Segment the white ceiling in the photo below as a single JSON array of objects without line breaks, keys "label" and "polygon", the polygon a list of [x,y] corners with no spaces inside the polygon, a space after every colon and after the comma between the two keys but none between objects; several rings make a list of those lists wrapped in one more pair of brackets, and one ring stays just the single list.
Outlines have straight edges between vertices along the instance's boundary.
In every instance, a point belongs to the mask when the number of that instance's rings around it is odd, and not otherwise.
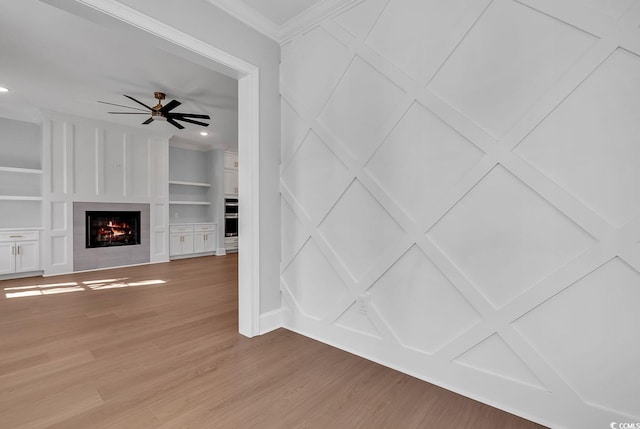
[{"label": "white ceiling", "polygon": [[[94,23],[38,0],[0,1],[0,85],[11,89],[10,93],[0,95],[0,117],[37,122],[41,119],[41,110],[49,110],[137,127],[146,127],[173,135],[174,140],[211,148],[237,149],[237,81],[161,48],[161,43],[138,40],[134,32],[123,32]],[[346,0],[205,0],[217,6],[272,38],[282,42],[287,31],[296,31],[341,4]],[[140,107],[122,95],[127,94],[149,105],[155,105],[154,91],[166,92],[167,100],[176,99],[183,103],[175,112],[208,114],[212,117],[206,138],[199,134],[205,128],[186,123],[183,131],[166,123],[158,122],[140,125],[147,117],[143,115],[110,115],[108,111],[128,111],[128,109],[97,103],[101,101],[135,107]]]},{"label": "white ceiling", "polygon": [[239,0],[242,2],[256,10],[256,11],[275,24],[281,26],[297,16],[304,11],[323,1],[321,0]]},{"label": "white ceiling", "polygon": [[[11,89],[10,93],[0,95],[0,116],[15,119],[35,121],[40,119],[39,108],[137,127],[153,127],[157,130],[174,134],[177,139],[211,147],[232,148],[237,146],[237,81],[146,43],[138,42],[130,34],[105,28],[37,0],[0,1],[0,85]],[[140,107],[122,95],[127,94],[149,105],[155,105],[154,90],[167,93],[167,100],[176,99],[183,103],[175,112],[209,114],[212,118],[207,137],[200,136],[203,127],[186,123],[183,131],[166,123],[154,122],[148,125],[139,125],[148,118],[143,115],[109,115],[108,111],[129,111],[127,109],[101,104],[97,100],[135,107]]]}]

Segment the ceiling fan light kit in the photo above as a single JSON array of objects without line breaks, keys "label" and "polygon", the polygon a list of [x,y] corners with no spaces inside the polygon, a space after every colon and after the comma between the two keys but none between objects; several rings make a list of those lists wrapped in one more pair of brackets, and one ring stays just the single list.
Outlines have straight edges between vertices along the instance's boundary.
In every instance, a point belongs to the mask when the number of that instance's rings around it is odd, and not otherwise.
[{"label": "ceiling fan light kit", "polygon": [[141,112],[107,112],[110,114],[150,114],[151,116],[141,124],[146,125],[154,121],[165,121],[180,129],[184,129],[183,125],[175,121],[187,122],[206,127],[210,124],[194,119],[210,119],[210,115],[172,112],[172,110],[183,104],[175,99],[163,106],[161,101],[166,98],[166,94],[162,92],[154,92],[154,96],[158,101],[157,106],[151,107],[128,95],[123,96],[146,108],[147,110],[134,107],[100,101],[100,103],[118,106],[134,110],[138,110]]}]

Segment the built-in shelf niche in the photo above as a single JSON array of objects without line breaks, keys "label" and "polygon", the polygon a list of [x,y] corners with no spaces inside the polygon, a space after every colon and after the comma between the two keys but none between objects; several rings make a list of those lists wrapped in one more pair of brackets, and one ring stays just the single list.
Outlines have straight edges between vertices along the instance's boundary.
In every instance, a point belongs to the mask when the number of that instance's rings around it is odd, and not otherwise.
[{"label": "built-in shelf niche", "polygon": [[216,219],[216,205],[215,198],[217,194],[214,182],[213,152],[174,146],[170,146],[169,151],[169,207],[171,224],[196,223],[214,223]]},{"label": "built-in shelf niche", "polygon": [[0,118],[0,182],[0,228],[42,228],[42,186],[43,176],[41,168],[41,130],[39,124]]}]

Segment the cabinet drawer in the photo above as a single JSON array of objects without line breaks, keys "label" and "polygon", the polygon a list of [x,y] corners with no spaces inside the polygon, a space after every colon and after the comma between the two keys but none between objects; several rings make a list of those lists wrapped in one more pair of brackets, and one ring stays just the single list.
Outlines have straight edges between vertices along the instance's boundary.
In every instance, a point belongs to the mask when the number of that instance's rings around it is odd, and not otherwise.
[{"label": "cabinet drawer", "polygon": [[29,240],[39,240],[39,231],[5,231],[0,233],[0,242],[7,242],[7,241],[11,242]]},{"label": "cabinet drawer", "polygon": [[199,225],[194,225],[194,232],[211,232],[216,230],[216,225],[212,224],[201,224]]},{"label": "cabinet drawer", "polygon": [[170,226],[170,233],[192,233],[193,231],[193,225],[172,225],[174,226]]}]

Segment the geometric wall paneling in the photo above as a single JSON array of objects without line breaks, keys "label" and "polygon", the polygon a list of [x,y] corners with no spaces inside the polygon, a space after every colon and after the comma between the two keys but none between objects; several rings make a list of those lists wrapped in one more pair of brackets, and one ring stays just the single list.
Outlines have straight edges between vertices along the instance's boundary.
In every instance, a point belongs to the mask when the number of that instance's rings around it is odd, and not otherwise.
[{"label": "geometric wall paneling", "polygon": [[73,187],[74,193],[82,195],[97,195],[96,154],[96,131],[95,127],[79,125],[75,127],[73,151]]},{"label": "geometric wall paneling", "polygon": [[64,231],[67,227],[67,202],[50,202],[50,230],[57,232]]},{"label": "geometric wall paneling", "polygon": [[153,251],[152,261],[154,261],[153,256],[163,256],[167,254],[166,244],[167,242],[167,236],[166,232],[162,231],[155,231],[153,237],[153,246],[152,244]]},{"label": "geometric wall paneling", "polygon": [[282,274],[282,280],[286,289],[290,293],[298,308],[310,317],[320,320],[326,315],[328,311],[335,303],[344,298],[348,291],[347,287],[340,277],[328,262],[313,240],[309,240],[298,253]]},{"label": "geometric wall paneling", "polygon": [[67,139],[66,138],[67,124],[56,121],[49,121],[49,145],[48,152],[50,156],[49,166],[45,165],[45,169],[49,168],[50,193],[62,194],[67,192],[66,173],[66,166],[67,162],[66,153],[67,153],[66,146]]},{"label": "geometric wall paneling", "polygon": [[640,273],[616,257],[512,324],[582,397],[586,401],[602,407],[619,410],[640,419],[640,372],[637,367],[640,354],[640,344],[637,340],[640,317],[637,304],[640,300]]},{"label": "geometric wall paneling", "polygon": [[433,264],[420,249],[414,246],[386,272],[378,280],[369,291],[372,305],[394,332],[399,342],[407,347],[431,354],[478,322],[480,318],[477,312]]},{"label": "geometric wall paneling", "polygon": [[510,0],[496,0],[489,7],[429,84],[429,89],[458,109],[496,138],[503,136],[539,97],[541,93],[546,92],[596,41],[592,36],[555,19]]},{"label": "geometric wall paneling", "polygon": [[426,72],[429,77],[437,70],[455,45],[477,18],[478,14],[488,5],[489,0],[451,0],[444,2],[437,0],[404,0],[402,1],[390,1],[366,40],[366,44],[371,47],[412,78],[419,80]]},{"label": "geometric wall paneling", "polygon": [[296,111],[291,106],[286,100],[282,99],[281,104],[281,164],[286,166],[301,143],[304,136],[308,129],[304,121]]},{"label": "geometric wall paneling", "polygon": [[496,333],[454,360],[456,363],[481,371],[540,389],[547,390],[526,365],[502,339]]},{"label": "geometric wall paneling", "polygon": [[398,124],[366,165],[366,169],[373,177],[389,194],[394,196],[413,219],[420,219],[424,217],[437,196],[449,192],[452,185],[456,184],[483,157],[483,152],[421,105],[416,102]]},{"label": "geometric wall paneling", "polygon": [[68,240],[67,236],[52,236],[50,241],[51,245],[48,252],[47,252],[50,257],[50,263],[52,267],[59,266],[63,266],[69,264],[68,251]]},{"label": "geometric wall paneling", "polygon": [[[318,23],[311,31],[292,36],[282,48],[281,96],[282,102],[281,210],[283,223],[281,265],[283,301],[292,309],[285,327],[553,427],[607,427],[612,421],[639,421],[636,403],[640,352],[636,339],[637,313],[613,314],[640,300],[640,215],[633,164],[640,156],[631,141],[638,135],[638,68],[640,52],[640,1],[620,0],[514,0],[472,1],[358,0]],[[603,348],[592,352],[589,341],[624,350],[614,356]],[[327,179],[322,168],[337,171],[341,180]],[[356,302],[363,294],[370,299],[366,312]],[[315,67],[307,66],[315,55],[327,62]]]},{"label": "geometric wall paneling", "polygon": [[356,281],[361,279],[368,271],[372,269],[388,249],[392,249],[403,241],[403,231],[388,213],[358,181],[354,181],[319,226],[318,230],[328,243],[344,266]]},{"label": "geometric wall paneling", "polygon": [[352,304],[334,323],[334,325],[360,334],[379,339],[382,339],[380,332],[364,313],[358,310],[356,304]]},{"label": "geometric wall paneling", "polygon": [[371,0],[358,3],[352,7],[332,18],[332,21],[350,33],[354,38],[364,39],[371,28],[378,18],[382,10],[388,2],[388,0]]},{"label": "geometric wall paneling", "polygon": [[582,4],[586,7],[591,8],[598,11],[603,13],[613,18],[618,19],[634,4],[635,0],[581,0],[580,4]]},{"label": "geometric wall paneling", "polygon": [[494,306],[501,307],[528,289],[538,281],[587,249],[594,242],[590,236],[502,167],[496,167],[467,195],[429,231],[428,235],[467,275]]},{"label": "geometric wall paneling", "polygon": [[151,192],[150,187],[151,182],[150,159],[151,151],[149,139],[147,139],[142,136],[134,134],[125,134],[125,195],[133,197],[150,197]]},{"label": "geometric wall paneling", "polygon": [[[405,98],[404,92],[390,80],[361,59],[357,58],[352,62],[320,115],[318,119],[352,154],[358,161],[365,162],[382,140],[384,136],[380,135],[384,125],[388,123],[390,118],[394,118],[398,109],[406,110],[401,103]],[[370,88],[377,88],[373,92]]]},{"label": "geometric wall paneling", "polygon": [[294,256],[306,241],[309,236],[303,225],[284,199],[282,199],[280,212],[281,216],[281,261],[282,267],[286,267]]},{"label": "geometric wall paneling", "polygon": [[300,107],[316,113],[323,105],[347,66],[350,58],[350,54],[346,47],[320,27],[316,27],[306,33],[290,45],[286,51],[286,56],[282,57],[280,70],[282,82],[286,82],[286,87],[290,90]]},{"label": "geometric wall paneling", "polygon": [[104,141],[103,148],[103,152],[101,155],[103,171],[103,189],[105,195],[116,196],[121,196],[125,195],[125,175],[124,171],[125,163],[125,145],[124,136],[120,133],[109,130],[103,130]]},{"label": "geometric wall paneling", "polygon": [[282,181],[296,200],[308,214],[323,216],[329,208],[338,198],[352,179],[352,177],[348,172],[347,168],[314,132],[309,132],[289,163],[287,167],[282,173]]},{"label": "geometric wall paneling", "polygon": [[153,228],[156,229],[163,230],[167,222],[166,204],[154,204],[153,211],[151,215],[152,223]]},{"label": "geometric wall paneling", "polygon": [[516,152],[590,207],[612,225],[621,226],[640,214],[640,174],[638,170],[640,123],[638,116],[640,108],[640,57],[619,48],[603,63],[516,148]]}]

